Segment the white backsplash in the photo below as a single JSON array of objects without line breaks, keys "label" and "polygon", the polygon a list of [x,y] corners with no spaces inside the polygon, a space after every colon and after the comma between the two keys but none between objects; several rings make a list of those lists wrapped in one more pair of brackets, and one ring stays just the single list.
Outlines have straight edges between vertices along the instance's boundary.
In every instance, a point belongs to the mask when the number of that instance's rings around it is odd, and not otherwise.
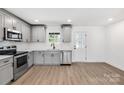
[{"label": "white backsplash", "polygon": [[[30,50],[28,51],[33,50],[43,50],[52,49],[52,48],[49,43],[43,43],[35,42],[31,43],[23,42],[15,42],[3,41],[5,42],[0,42],[0,46],[4,46],[15,45],[17,46],[17,50],[20,51],[25,51]],[[73,49],[72,44],[70,43],[57,43],[59,44],[55,44],[56,49],[68,50]]]},{"label": "white backsplash", "polygon": [[17,50],[20,51],[24,51],[30,49],[30,44],[29,43],[21,42],[15,42],[9,41],[11,42],[7,41],[2,41],[4,42],[0,42],[0,46],[7,46],[16,45],[17,46]]},{"label": "white backsplash", "polygon": [[[48,43],[30,43],[30,49],[33,50],[43,50],[52,49],[51,45]],[[56,49],[67,50],[69,50],[73,48],[71,43],[57,43],[59,44],[55,44]]]}]

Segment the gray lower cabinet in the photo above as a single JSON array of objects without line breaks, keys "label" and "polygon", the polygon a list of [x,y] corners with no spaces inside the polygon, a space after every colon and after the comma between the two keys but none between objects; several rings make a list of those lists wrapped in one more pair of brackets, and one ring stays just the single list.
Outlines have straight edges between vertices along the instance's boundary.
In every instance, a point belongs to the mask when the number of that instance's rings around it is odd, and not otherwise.
[{"label": "gray lower cabinet", "polygon": [[31,67],[33,64],[34,63],[34,59],[33,52],[29,52],[28,55],[28,67]]},{"label": "gray lower cabinet", "polygon": [[13,64],[12,66],[13,62],[13,58],[5,58],[7,59],[0,60],[0,85],[6,84],[10,82],[13,78]]},{"label": "gray lower cabinet", "polygon": [[44,53],[46,54],[44,56],[45,64],[46,65],[60,65],[62,62],[62,52],[57,51],[59,52],[52,52],[54,51],[50,52],[52,51],[48,51]]},{"label": "gray lower cabinet", "polygon": [[34,64],[37,65],[43,65],[44,63],[44,52],[42,51],[35,51],[34,54]]},{"label": "gray lower cabinet", "polygon": [[71,64],[72,62],[72,51],[63,51],[63,63],[61,64]]},{"label": "gray lower cabinet", "polygon": [[47,51],[35,51],[34,54],[34,64],[37,65],[60,65],[62,62],[62,52],[58,51],[59,52]]}]

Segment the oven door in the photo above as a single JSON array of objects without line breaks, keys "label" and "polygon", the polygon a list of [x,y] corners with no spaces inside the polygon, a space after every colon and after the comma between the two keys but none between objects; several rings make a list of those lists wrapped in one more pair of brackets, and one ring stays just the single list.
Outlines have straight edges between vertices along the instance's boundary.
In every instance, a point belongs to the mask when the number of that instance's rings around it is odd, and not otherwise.
[{"label": "oven door", "polygon": [[27,59],[28,55],[27,53],[23,54],[22,54],[14,57],[14,73],[18,73],[28,68],[28,63]]}]

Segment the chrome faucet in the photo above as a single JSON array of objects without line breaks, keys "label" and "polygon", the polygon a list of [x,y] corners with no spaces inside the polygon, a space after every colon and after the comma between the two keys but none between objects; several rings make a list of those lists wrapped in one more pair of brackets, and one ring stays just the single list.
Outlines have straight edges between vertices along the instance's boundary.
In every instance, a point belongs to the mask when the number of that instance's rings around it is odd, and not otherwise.
[{"label": "chrome faucet", "polygon": [[51,43],[51,46],[54,50],[55,48],[55,44],[53,43]]}]

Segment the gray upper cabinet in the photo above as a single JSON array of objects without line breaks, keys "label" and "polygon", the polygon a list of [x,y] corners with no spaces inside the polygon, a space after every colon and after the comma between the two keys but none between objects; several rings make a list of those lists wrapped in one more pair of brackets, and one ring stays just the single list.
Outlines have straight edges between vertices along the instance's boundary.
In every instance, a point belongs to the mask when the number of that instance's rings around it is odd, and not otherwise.
[{"label": "gray upper cabinet", "polygon": [[46,38],[46,30],[44,26],[32,26],[32,41],[35,42],[45,42]]},{"label": "gray upper cabinet", "polygon": [[13,29],[13,22],[12,18],[9,14],[5,14],[5,27],[10,28],[8,29]]},{"label": "gray upper cabinet", "polygon": [[63,26],[62,29],[63,42],[67,43],[71,42],[72,27],[70,26]]},{"label": "gray upper cabinet", "polygon": [[27,23],[22,22],[22,37],[23,35],[22,39],[23,37],[23,42],[30,42],[30,25],[26,24]]},{"label": "gray upper cabinet", "polygon": [[6,11],[2,9],[0,9],[0,41],[3,41],[3,28],[5,27],[11,29],[17,30],[21,32],[22,32],[22,34],[23,40],[21,41],[26,42],[30,42],[31,34],[31,28],[29,24],[23,21],[17,17]]},{"label": "gray upper cabinet", "polygon": [[3,33],[4,21],[4,14],[0,12],[0,41],[4,40],[3,39]]},{"label": "gray upper cabinet", "polygon": [[13,18],[13,29],[16,30],[20,31],[21,33],[22,28],[22,24],[20,20],[14,17]]}]

